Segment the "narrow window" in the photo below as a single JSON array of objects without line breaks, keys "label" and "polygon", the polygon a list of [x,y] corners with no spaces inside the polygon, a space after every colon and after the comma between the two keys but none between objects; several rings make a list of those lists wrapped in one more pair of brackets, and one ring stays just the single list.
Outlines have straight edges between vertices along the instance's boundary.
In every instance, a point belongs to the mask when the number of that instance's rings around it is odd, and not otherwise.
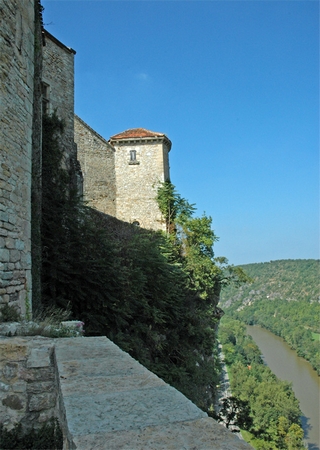
[{"label": "narrow window", "polygon": [[42,93],[42,110],[43,114],[49,114],[49,85],[45,83],[42,83],[41,87]]},{"label": "narrow window", "polygon": [[130,150],[130,161],[136,161],[136,150]]},{"label": "narrow window", "polygon": [[138,160],[137,159],[137,151],[135,150],[129,150],[129,165],[138,165],[140,164]]}]

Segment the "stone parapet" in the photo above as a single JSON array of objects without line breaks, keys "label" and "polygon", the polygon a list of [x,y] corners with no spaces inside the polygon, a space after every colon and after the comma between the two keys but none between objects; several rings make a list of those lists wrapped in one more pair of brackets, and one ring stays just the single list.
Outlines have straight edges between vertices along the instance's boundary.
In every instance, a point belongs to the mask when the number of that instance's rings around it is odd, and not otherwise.
[{"label": "stone parapet", "polygon": [[89,337],[49,339],[40,337],[16,337],[12,338],[0,338],[0,415],[6,426],[12,427],[15,422],[21,422],[26,428],[32,424],[39,424],[55,416],[60,422],[64,436],[64,449],[95,450],[114,450],[118,449],[135,450],[178,450],[185,449],[210,450],[249,450],[250,446],[209,417],[182,394],[152,373],[105,337]]},{"label": "stone parapet", "polygon": [[111,450],[115,449],[140,450],[189,449],[206,450],[210,449],[239,450],[251,449],[249,445],[239,439],[221,425],[209,417],[182,394],[152,373],[105,337],[93,337],[91,338],[59,339],[56,344],[56,357],[66,422],[69,437],[68,448],[86,450]]},{"label": "stone parapet", "polygon": [[0,337],[0,413],[1,421],[6,427],[10,429],[17,423],[21,423],[25,429],[29,429],[34,425],[40,425],[53,417],[57,417],[58,397],[57,380],[53,356],[54,350],[54,345],[53,340],[37,336],[39,337],[20,337],[12,338]]}]

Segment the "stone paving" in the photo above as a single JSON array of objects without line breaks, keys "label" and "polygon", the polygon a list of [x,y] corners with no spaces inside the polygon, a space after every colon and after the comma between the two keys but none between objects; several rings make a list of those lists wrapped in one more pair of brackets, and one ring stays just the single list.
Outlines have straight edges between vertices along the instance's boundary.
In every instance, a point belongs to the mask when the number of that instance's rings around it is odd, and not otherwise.
[{"label": "stone paving", "polygon": [[116,449],[136,450],[140,449],[151,450],[180,450],[184,449],[203,450],[217,449],[232,450],[240,450],[251,449],[249,445],[239,439],[204,413],[178,391],[167,384],[120,349],[105,337],[55,339],[55,353],[62,398],[69,438],[65,448],[85,450]]}]

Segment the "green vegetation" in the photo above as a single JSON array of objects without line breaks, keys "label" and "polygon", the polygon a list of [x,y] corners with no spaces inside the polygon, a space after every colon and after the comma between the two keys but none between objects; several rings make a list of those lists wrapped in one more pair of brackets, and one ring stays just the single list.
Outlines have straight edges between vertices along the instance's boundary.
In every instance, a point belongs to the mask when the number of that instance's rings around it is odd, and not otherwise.
[{"label": "green vegetation", "polygon": [[44,424],[38,429],[33,428],[27,431],[24,431],[21,424],[17,424],[12,430],[6,430],[0,422],[0,450],[42,450],[46,449],[55,450],[59,450],[63,448],[63,435],[59,424],[56,419],[52,419]]},{"label": "green vegetation", "polygon": [[105,335],[151,370],[181,391],[203,409],[207,410],[213,402],[219,371],[218,358],[214,352],[216,336],[216,325],[222,313],[217,307],[221,286],[233,280],[239,282],[246,278],[242,271],[229,266],[224,258],[215,261],[212,246],[217,239],[211,228],[211,217],[193,218],[194,207],[181,198],[170,181],[159,186],[158,197],[159,205],[167,221],[167,233],[148,231],[94,211],[82,203],[72,185],[72,176],[62,166],[63,125],[55,115],[44,118],[43,152],[42,245],[42,301],[45,307],[51,305],[66,309],[70,307],[72,317],[85,322],[86,335]]},{"label": "green vegetation", "polygon": [[221,296],[221,304],[227,315],[251,325],[261,325],[281,337],[301,356],[310,362],[314,369],[320,374],[320,348],[318,336],[320,332],[319,273],[319,260],[289,260],[287,261],[273,261],[269,263],[253,264],[242,266],[245,271],[253,280],[253,284],[240,287],[237,291],[231,286],[224,289]]},{"label": "green vegetation", "polygon": [[[244,436],[255,449],[285,449],[296,450],[304,448],[302,441],[303,433],[300,422],[301,413],[298,402],[294,395],[290,383],[278,380],[268,367],[263,364],[260,351],[250,336],[246,335],[246,326],[239,321],[224,316],[219,327],[219,338],[222,345],[226,363],[229,367],[230,385],[236,406],[242,405],[240,412],[245,407],[251,420],[234,422],[247,431]],[[239,414],[240,420],[243,415]]]},{"label": "green vegetation", "polygon": [[17,309],[14,305],[4,304],[1,309],[0,312],[0,322],[18,322],[22,319]]}]

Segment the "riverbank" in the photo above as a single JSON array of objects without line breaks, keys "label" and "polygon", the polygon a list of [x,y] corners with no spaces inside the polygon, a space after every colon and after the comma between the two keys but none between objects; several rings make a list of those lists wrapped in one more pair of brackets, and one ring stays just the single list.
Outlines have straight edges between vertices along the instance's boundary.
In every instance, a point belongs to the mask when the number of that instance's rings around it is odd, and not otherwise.
[{"label": "riverbank", "polygon": [[283,449],[304,449],[302,440],[304,433],[300,421],[301,412],[298,401],[289,383],[276,377],[268,366],[264,364],[260,350],[251,337],[247,335],[245,324],[239,321],[225,316],[219,325],[219,338],[222,345],[230,378],[230,387],[232,391],[232,397],[222,415],[232,419],[231,423],[238,425],[252,435],[245,437],[254,448]]},{"label": "riverbank", "polygon": [[320,416],[319,412],[320,396],[320,379],[315,371],[309,363],[288,346],[283,339],[275,335],[269,331],[258,326],[247,326],[247,332],[254,340],[260,349],[265,362],[275,375],[279,378],[291,382],[294,393],[300,403],[300,406],[303,413],[302,424],[305,434],[305,441],[309,450],[320,450],[320,441],[319,430]]}]

